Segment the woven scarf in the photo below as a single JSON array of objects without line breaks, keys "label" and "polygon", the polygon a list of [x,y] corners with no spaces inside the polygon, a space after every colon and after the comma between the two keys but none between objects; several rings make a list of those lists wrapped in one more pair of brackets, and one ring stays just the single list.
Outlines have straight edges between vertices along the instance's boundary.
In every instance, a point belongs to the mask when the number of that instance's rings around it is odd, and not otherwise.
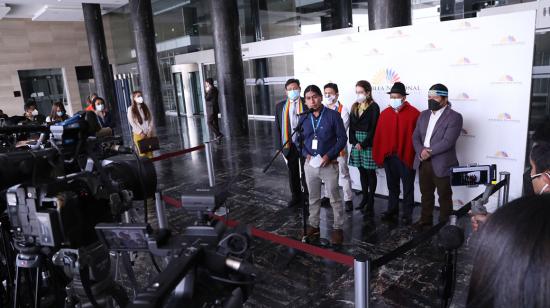
[{"label": "woven scarf", "polygon": [[[292,131],[290,117],[290,107],[291,103],[288,99],[283,108],[283,112],[282,116],[283,120],[282,135],[282,142],[283,144],[287,142],[287,141],[290,137]],[[300,101],[298,101],[298,107],[296,111],[297,114],[302,113],[303,109],[302,105]],[[285,146],[285,148],[290,148],[292,142],[288,142]]]}]

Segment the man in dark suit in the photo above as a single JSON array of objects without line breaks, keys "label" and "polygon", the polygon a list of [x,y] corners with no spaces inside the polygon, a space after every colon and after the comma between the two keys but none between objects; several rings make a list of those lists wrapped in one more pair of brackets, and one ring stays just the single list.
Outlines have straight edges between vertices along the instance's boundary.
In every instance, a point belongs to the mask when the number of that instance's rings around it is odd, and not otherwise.
[{"label": "man in dark suit", "polygon": [[[274,129],[275,145],[277,150],[289,139],[299,122],[299,114],[308,109],[300,96],[301,91],[299,79],[289,79],[285,84],[285,88],[287,99],[278,103],[275,109],[275,125]],[[289,175],[289,184],[292,196],[287,206],[292,207],[302,202],[300,179],[300,155],[298,150],[299,142],[299,133],[296,133],[284,148],[282,153],[286,159]]]},{"label": "man in dark suit", "polygon": [[413,225],[418,231],[433,226],[433,210],[435,203],[434,192],[436,188],[439,198],[440,212],[439,221],[446,221],[451,213],[453,208],[450,178],[450,168],[459,165],[456,153],[456,142],[461,132],[463,122],[462,115],[452,109],[448,97],[448,88],[441,84],[435,84],[430,88],[428,105],[429,109],[422,112],[419,116],[413,136],[413,143],[416,154],[414,165],[414,169],[419,171],[422,210],[420,220]]},{"label": "man in dark suit", "polygon": [[207,78],[205,82],[205,99],[206,103],[207,123],[211,130],[214,134],[216,139],[223,137],[223,134],[219,131],[218,116],[219,112],[218,95],[219,94],[218,90],[214,85],[213,78]]}]

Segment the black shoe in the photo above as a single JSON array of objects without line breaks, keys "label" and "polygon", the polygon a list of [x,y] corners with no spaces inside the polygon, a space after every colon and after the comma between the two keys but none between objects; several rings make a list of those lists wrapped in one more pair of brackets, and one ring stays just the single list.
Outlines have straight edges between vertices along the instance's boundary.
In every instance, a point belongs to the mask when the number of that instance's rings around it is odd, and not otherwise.
[{"label": "black shoe", "polygon": [[330,208],[331,206],[330,202],[330,198],[326,197],[322,197],[324,198],[321,198],[321,207]]},{"label": "black shoe", "polygon": [[353,205],[352,201],[345,201],[346,212],[350,212],[353,211]]},{"label": "black shoe", "polygon": [[383,214],[382,212],[381,219],[383,221],[388,221],[397,222],[398,220],[398,213],[396,212],[384,212]]},{"label": "black shoe", "polygon": [[365,198],[363,198],[361,202],[354,208],[357,210],[363,210],[363,209],[367,203],[367,199]]},{"label": "black shoe", "polygon": [[298,205],[300,203],[300,199],[298,198],[292,198],[287,204],[287,208],[291,208]]},{"label": "black shoe", "polygon": [[400,221],[403,226],[407,226],[411,224],[412,222],[412,218],[410,217],[402,217]]}]

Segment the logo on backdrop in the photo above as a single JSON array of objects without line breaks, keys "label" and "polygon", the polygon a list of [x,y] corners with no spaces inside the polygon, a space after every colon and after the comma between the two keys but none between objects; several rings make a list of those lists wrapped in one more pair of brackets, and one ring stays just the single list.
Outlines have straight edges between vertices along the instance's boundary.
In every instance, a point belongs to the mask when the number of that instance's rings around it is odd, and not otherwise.
[{"label": "logo on backdrop", "polygon": [[426,44],[416,51],[421,52],[432,52],[441,51],[442,49],[441,47],[432,42]]},{"label": "logo on backdrop", "polygon": [[505,160],[516,161],[516,159],[512,157],[510,153],[507,152],[502,150],[498,150],[492,155],[488,155],[487,158],[502,160]]},{"label": "logo on backdrop", "polygon": [[459,67],[468,66],[477,66],[478,64],[470,58],[465,56],[457,59],[455,61],[451,66],[455,66],[456,67],[461,66]]},{"label": "logo on backdrop", "polygon": [[379,56],[384,55],[384,53],[380,51],[380,50],[376,48],[373,48],[371,49],[363,55],[368,56]]},{"label": "logo on backdrop", "polygon": [[465,31],[476,30],[480,28],[469,21],[461,21],[460,23],[452,25],[450,30],[453,31]]},{"label": "logo on backdrop", "polygon": [[497,80],[492,82],[492,84],[522,84],[522,82],[518,81],[516,81],[512,75],[501,75]]},{"label": "logo on backdrop", "polygon": [[389,39],[400,38],[409,37],[410,35],[402,30],[396,30],[391,33],[391,34],[386,37]]},{"label": "logo on backdrop", "polygon": [[522,41],[518,40],[515,36],[511,35],[509,35],[501,37],[499,41],[492,44],[494,46],[503,46],[518,45],[522,45],[525,43]]},{"label": "logo on backdrop", "polygon": [[510,113],[502,112],[504,113],[499,113],[496,117],[488,119],[491,121],[504,122],[519,122],[519,120],[515,120]]},{"label": "logo on backdrop", "polygon": [[476,101],[478,100],[472,97],[472,96],[465,92],[462,92],[460,93],[454,97],[451,98],[451,99],[453,102],[458,101]]},{"label": "logo on backdrop", "polygon": [[[381,69],[376,72],[371,80],[371,84],[374,92],[375,91],[385,92],[383,93],[390,91],[392,86],[396,82],[402,82],[400,77],[396,70],[392,68],[384,68],[386,69]],[[416,92],[420,92],[420,85],[413,85],[405,84],[407,93]]]}]

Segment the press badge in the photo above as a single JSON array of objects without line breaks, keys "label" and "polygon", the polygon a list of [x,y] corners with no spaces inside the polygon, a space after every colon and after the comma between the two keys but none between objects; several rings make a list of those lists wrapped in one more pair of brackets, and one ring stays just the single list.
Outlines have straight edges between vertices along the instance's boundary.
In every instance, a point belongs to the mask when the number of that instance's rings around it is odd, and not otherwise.
[{"label": "press badge", "polygon": [[312,150],[317,150],[318,145],[318,141],[316,137],[312,140]]}]

